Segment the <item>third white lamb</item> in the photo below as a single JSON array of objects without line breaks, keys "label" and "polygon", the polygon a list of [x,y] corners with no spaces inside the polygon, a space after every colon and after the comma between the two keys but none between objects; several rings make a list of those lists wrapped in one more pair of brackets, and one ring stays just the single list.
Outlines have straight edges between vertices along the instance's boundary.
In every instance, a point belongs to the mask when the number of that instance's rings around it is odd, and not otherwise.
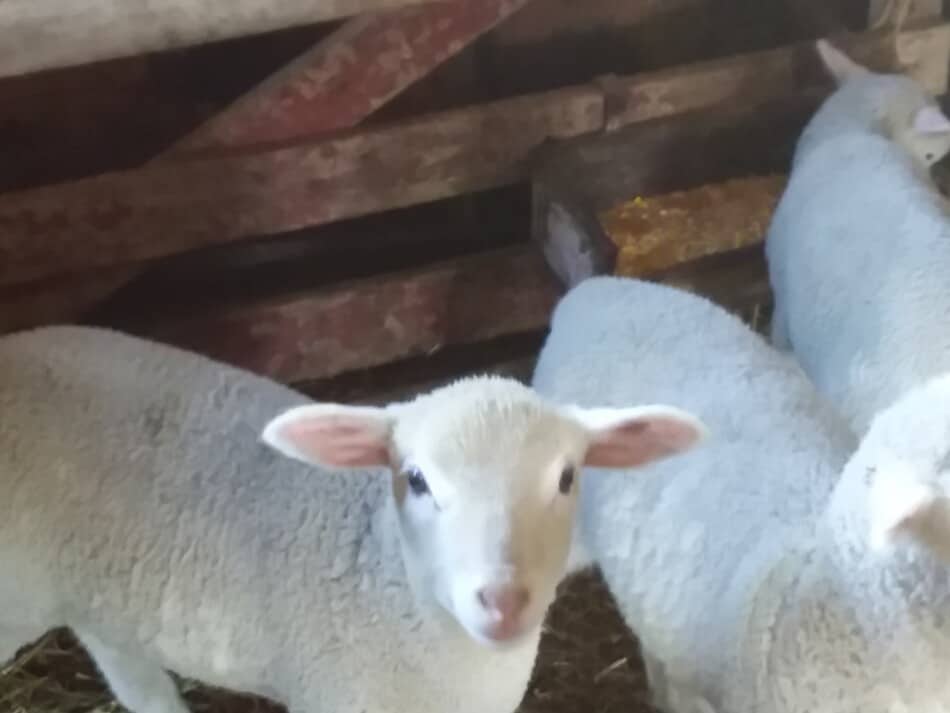
[{"label": "third white lamb", "polygon": [[[674,402],[703,419],[711,434],[699,448],[643,469],[588,469],[582,480],[579,531],[631,627],[641,637],[651,685],[661,707],[676,713],[879,713],[950,710],[950,577],[945,542],[950,465],[950,376],[912,393],[878,418],[858,449],[847,423],[822,399],[790,355],[777,352],[736,318],[702,298],[667,287],[619,278],[595,278],[581,283],[560,302],[533,381],[540,393],[568,404]],[[672,443],[691,438],[692,421],[672,417],[649,427]]]},{"label": "third white lamb", "polygon": [[817,46],[825,64],[840,85],[809,122],[798,143],[789,181],[767,233],[766,252],[775,302],[773,341],[780,348],[793,351],[817,386],[835,402],[859,434],[865,431],[875,414],[913,386],[950,369],[950,330],[943,325],[950,314],[950,224],[946,203],[926,170],[950,151],[950,122],[920,84],[905,76],[871,73],[822,40]]}]

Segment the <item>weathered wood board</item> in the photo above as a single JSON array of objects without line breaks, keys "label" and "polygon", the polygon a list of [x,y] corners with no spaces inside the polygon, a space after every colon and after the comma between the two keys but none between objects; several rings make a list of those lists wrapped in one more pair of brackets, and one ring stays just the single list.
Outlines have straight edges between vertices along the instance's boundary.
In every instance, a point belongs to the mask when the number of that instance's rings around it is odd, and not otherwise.
[{"label": "weathered wood board", "polygon": [[321,22],[366,12],[390,10],[431,0],[252,0],[148,0],[84,0],[70,4],[53,0],[3,0],[0,8],[0,76],[10,76],[143,53],[180,48],[189,45],[266,32],[293,26]]},{"label": "weathered wood board", "polygon": [[[0,284],[24,282],[64,272],[152,259],[213,244],[326,223],[464,194],[525,179],[528,160],[542,143],[665,118],[670,123],[687,111],[712,104],[746,112],[764,98],[787,97],[803,86],[827,91],[828,81],[819,73],[811,43],[659,73],[574,87],[435,114],[388,127],[357,132],[349,136],[240,155],[154,164],[139,170],[109,174],[81,181],[0,196]],[[877,57],[881,65],[893,50],[893,37],[871,32],[845,42],[860,57]],[[945,44],[950,24],[902,34],[914,53]]]},{"label": "weathered wood board", "polygon": [[537,251],[530,245],[474,255],[421,268],[350,282],[321,290],[276,299],[221,306],[183,320],[147,325],[135,332],[183,346],[288,383],[309,381],[436,351],[448,345],[466,344],[544,328],[560,290]]}]

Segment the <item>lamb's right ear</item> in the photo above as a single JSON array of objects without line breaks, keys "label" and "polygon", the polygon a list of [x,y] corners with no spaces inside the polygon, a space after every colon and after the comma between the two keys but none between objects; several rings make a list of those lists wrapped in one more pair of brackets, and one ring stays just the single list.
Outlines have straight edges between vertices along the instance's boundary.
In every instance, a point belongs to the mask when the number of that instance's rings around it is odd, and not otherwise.
[{"label": "lamb's right ear", "polygon": [[266,444],[288,457],[328,469],[388,466],[390,462],[390,440],[394,418],[392,412],[382,408],[349,406],[337,404],[314,404],[290,409],[270,421],[263,431],[261,438]]},{"label": "lamb's right ear", "polygon": [[816,49],[825,67],[835,81],[839,86],[851,78],[869,73],[869,70],[855,62],[840,50],[833,46],[826,39],[819,39],[816,43]]},{"label": "lamb's right ear", "polygon": [[568,409],[569,415],[584,426],[590,439],[584,465],[593,467],[624,468],[640,466],[659,459],[681,453],[694,447],[707,437],[708,432],[704,424],[694,415],[673,407],[658,405],[625,408],[599,408],[589,409],[574,407]]}]

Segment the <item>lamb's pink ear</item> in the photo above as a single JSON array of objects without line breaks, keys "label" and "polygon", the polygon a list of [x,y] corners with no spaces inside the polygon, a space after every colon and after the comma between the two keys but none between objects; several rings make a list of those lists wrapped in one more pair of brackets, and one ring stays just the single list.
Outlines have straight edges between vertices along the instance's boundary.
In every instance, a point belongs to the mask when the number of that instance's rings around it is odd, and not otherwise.
[{"label": "lamb's pink ear", "polygon": [[268,423],[261,436],[265,443],[284,455],[307,463],[330,469],[387,466],[390,462],[390,438],[393,420],[393,415],[384,408],[346,406],[337,404],[317,404],[290,409]]},{"label": "lamb's pink ear", "polygon": [[816,43],[816,49],[825,67],[835,82],[839,85],[856,76],[869,73],[869,70],[855,62],[840,50],[824,39],[818,39]]},{"label": "lamb's pink ear", "polygon": [[638,466],[692,449],[707,436],[707,429],[698,418],[682,410],[667,406],[654,405],[619,409],[607,408],[586,409],[573,407],[569,410],[571,417],[582,424],[590,435],[589,447],[584,462],[585,466],[611,468],[626,468]]},{"label": "lamb's pink ear", "polygon": [[950,133],[950,120],[937,106],[927,105],[917,111],[914,116],[912,126],[913,131],[919,134],[928,135]]}]

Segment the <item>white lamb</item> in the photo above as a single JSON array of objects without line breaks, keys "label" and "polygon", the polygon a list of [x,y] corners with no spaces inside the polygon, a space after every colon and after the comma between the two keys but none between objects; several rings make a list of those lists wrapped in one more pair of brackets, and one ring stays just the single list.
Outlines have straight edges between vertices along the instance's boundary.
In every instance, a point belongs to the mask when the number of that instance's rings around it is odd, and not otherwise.
[{"label": "white lamb", "polygon": [[788,186],[778,205],[767,235],[766,251],[775,301],[772,338],[777,347],[793,351],[818,388],[836,403],[859,434],[865,432],[873,416],[908,389],[950,369],[950,331],[939,326],[950,314],[950,227],[946,203],[927,173],[927,168],[950,151],[950,122],[920,85],[904,76],[871,73],[822,41],[817,45],[826,65],[840,85],[810,121],[798,143]]},{"label": "white lamb", "polygon": [[[651,686],[661,707],[677,713],[852,713],[933,712],[950,710],[950,567],[946,565],[950,466],[950,378],[941,378],[912,393],[878,418],[856,452],[853,434],[788,355],[776,351],[733,316],[702,298],[664,286],[617,278],[594,278],[581,283],[560,302],[536,371],[535,386],[545,396],[570,404],[676,402],[704,420],[711,434],[700,448],[640,471],[591,469],[583,474],[578,530],[591,557],[599,564],[625,618],[642,640]],[[651,425],[658,435],[679,443],[697,437],[693,421],[671,416],[666,423]]]},{"label": "white lamb", "polygon": [[0,338],[0,662],[52,626],[70,626],[89,650],[121,702],[136,713],[182,713],[186,710],[164,668],[215,685],[272,697],[299,713],[510,713],[520,702],[534,663],[542,618],[565,569],[575,510],[574,468],[615,459],[629,464],[669,452],[649,427],[658,412],[641,409],[561,411],[515,381],[487,377],[461,381],[410,401],[377,408],[316,404],[272,382],[183,351],[103,330],[59,326]]}]

